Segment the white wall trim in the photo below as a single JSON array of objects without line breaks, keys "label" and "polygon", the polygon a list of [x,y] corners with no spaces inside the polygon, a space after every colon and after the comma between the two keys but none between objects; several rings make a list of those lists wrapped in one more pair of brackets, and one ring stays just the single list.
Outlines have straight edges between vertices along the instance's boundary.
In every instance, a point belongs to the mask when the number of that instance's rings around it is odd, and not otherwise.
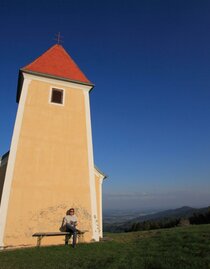
[{"label": "white wall trim", "polygon": [[101,177],[100,180],[99,185],[100,183],[99,189],[99,193],[100,191],[99,195],[100,199],[99,197],[100,201],[100,237],[103,238],[103,219],[102,204],[102,191],[103,177]]},{"label": "white wall trim", "polygon": [[100,218],[100,225],[99,229],[100,229],[99,235],[102,239],[103,235],[103,219],[102,204],[102,187],[103,181],[105,177],[105,176],[98,172],[98,171],[95,167],[94,170],[95,175],[99,177],[99,183],[97,184],[101,184],[99,186],[99,209],[100,215],[97,217]]},{"label": "white wall trim", "polygon": [[22,122],[24,111],[25,105],[28,89],[28,87],[31,81],[32,80],[24,75],[24,81],[20,100],[17,113],[14,129],[12,139],[7,169],[6,172],[5,179],[2,196],[0,210],[0,248],[4,248],[4,235],[6,223],[8,206],[9,204],[9,200],[10,196],[13,177],[15,164],[17,150],[19,139]]},{"label": "white wall trim", "polygon": [[95,175],[96,175],[101,179],[103,180],[105,177],[103,174],[99,173],[97,169],[95,167],[94,170]]},{"label": "white wall trim", "polygon": [[23,72],[24,77],[33,80],[45,82],[51,84],[56,86],[54,87],[60,87],[60,86],[72,88],[82,90],[89,92],[92,88],[92,86],[85,85],[76,83],[63,81],[50,78],[38,76],[30,74],[25,73]]},{"label": "white wall trim", "polygon": [[90,186],[91,206],[92,228],[93,232],[92,236],[95,241],[99,241],[99,232],[97,220],[98,220],[97,212],[97,208],[96,189],[95,185],[94,168],[93,148],[92,141],[91,121],[90,112],[89,93],[90,92],[84,91],[85,102],[86,118],[87,141],[88,151],[89,174]]}]

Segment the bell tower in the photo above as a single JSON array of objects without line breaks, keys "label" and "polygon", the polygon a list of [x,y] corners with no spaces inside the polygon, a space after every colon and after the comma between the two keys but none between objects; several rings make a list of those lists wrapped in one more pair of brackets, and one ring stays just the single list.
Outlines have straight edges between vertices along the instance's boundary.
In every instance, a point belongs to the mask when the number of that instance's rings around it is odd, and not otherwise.
[{"label": "bell tower", "polygon": [[[93,89],[93,85],[82,72],[62,46],[57,43],[31,63],[20,69],[17,94],[18,110],[11,145],[1,201],[0,214],[0,247],[11,246],[35,245],[36,241],[31,234],[38,232],[52,232],[59,231],[62,219],[69,208],[74,206],[79,222],[79,229],[87,230],[85,241],[98,240],[101,234],[102,220],[98,199],[97,190],[97,183],[94,172],[94,164],[90,113],[89,92]],[[64,238],[58,237],[46,239],[42,244],[62,244]]]}]

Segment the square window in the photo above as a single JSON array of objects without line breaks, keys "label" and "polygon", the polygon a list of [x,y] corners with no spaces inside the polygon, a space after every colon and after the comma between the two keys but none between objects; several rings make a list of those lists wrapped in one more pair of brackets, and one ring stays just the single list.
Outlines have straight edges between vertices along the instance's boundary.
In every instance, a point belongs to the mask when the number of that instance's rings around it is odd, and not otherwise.
[{"label": "square window", "polygon": [[63,104],[63,90],[52,88],[51,97],[51,103],[62,104]]}]

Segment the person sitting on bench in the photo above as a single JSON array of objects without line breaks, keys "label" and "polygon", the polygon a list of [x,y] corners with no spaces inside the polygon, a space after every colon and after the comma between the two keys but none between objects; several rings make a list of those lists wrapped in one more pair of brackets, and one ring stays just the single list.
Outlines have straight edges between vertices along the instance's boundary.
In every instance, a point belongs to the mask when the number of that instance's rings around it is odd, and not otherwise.
[{"label": "person sitting on bench", "polygon": [[[76,247],[77,231],[76,227],[77,225],[77,217],[74,213],[74,208],[70,208],[68,211],[67,215],[64,218],[64,224],[66,227],[66,232],[69,232],[73,234],[73,240],[72,245],[74,249]],[[65,244],[68,245],[68,239],[70,238],[66,237]]]}]

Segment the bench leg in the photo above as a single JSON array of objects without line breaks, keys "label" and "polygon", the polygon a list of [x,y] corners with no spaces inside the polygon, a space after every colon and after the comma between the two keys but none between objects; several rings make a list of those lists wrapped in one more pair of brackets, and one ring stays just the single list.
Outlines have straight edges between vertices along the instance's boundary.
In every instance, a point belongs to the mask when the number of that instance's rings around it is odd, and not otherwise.
[{"label": "bench leg", "polygon": [[41,241],[43,237],[44,236],[38,236],[37,241],[37,247],[40,247],[41,245]]}]

